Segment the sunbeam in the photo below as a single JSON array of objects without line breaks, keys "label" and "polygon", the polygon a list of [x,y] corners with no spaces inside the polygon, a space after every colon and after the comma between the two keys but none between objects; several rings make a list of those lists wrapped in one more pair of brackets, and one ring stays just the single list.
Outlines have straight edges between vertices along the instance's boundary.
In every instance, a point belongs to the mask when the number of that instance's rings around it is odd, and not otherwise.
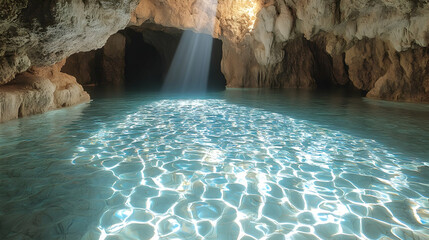
[{"label": "sunbeam", "polygon": [[[180,42],[164,83],[163,88],[163,92],[205,92],[207,88],[207,84],[209,75],[211,55],[212,53],[213,40],[212,36],[204,34],[199,34],[195,33],[190,30],[186,30],[183,34]],[[196,5],[197,19],[201,19],[201,22],[198,28],[204,29],[211,33],[213,32],[216,15],[217,4],[217,0],[212,0],[206,1],[202,0],[198,0]],[[208,19],[208,21],[204,21],[204,19]]]}]

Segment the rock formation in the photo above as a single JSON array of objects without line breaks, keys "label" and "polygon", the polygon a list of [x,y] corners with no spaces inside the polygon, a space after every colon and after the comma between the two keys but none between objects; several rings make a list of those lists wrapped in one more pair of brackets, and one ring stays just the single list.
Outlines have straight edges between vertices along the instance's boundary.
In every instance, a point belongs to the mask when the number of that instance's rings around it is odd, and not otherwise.
[{"label": "rock formation", "polygon": [[0,82],[5,83],[11,80],[15,74],[26,70],[31,66],[44,66],[51,65],[77,52],[92,50],[103,47],[109,37],[123,27],[129,22],[131,12],[135,6],[137,0],[124,0],[120,1],[112,0],[94,0],[80,1],[52,0],[43,2],[31,0],[21,0],[15,1],[7,0],[1,2],[0,11],[0,56],[1,62]]},{"label": "rock formation", "polygon": [[101,65],[101,61],[102,49],[97,49],[99,50],[95,50],[87,52],[81,52],[71,55],[73,56],[68,57],[66,63],[63,67],[61,71],[72,76],[76,77],[78,83],[84,85],[89,85],[96,84],[98,78],[101,78],[101,74],[99,71],[99,66]]},{"label": "rock formation", "polygon": [[[238,1],[220,0],[217,7],[217,17],[213,37],[222,39],[224,43],[224,52],[222,67],[229,87],[285,87],[312,88],[329,85],[352,85],[356,88],[368,92],[368,97],[392,100],[413,101],[429,101],[429,92],[427,86],[428,76],[429,6],[428,0],[365,0],[361,1],[351,0],[329,0],[325,1],[313,0],[298,1],[294,0],[242,0]],[[207,20],[194,12],[199,11],[194,6],[195,0],[173,1],[142,0],[133,15],[131,23],[138,26],[147,21],[154,22],[165,26],[202,31],[195,23]]]},{"label": "rock formation", "polygon": [[[18,91],[23,98],[33,102],[34,110],[24,112],[27,105],[23,104],[22,115],[26,115],[43,112],[51,108],[49,102],[53,99],[49,99],[53,91],[57,94],[63,93],[62,89],[53,90],[51,86],[62,87],[70,84],[70,76],[60,75],[63,80],[57,78],[53,83],[47,82],[47,78],[37,78],[31,71],[14,79],[16,74],[24,72],[31,67],[51,66],[74,53],[101,48],[110,36],[127,25],[138,0],[88,0],[84,1],[76,0],[51,0],[42,2],[31,0],[5,0],[0,2],[0,86],[1,95],[0,102],[3,110],[17,107],[12,105],[21,101],[11,102],[10,95],[14,95]],[[7,116],[2,112],[0,117],[3,121],[17,117],[17,112]],[[87,96],[83,90],[73,83],[77,88],[81,89],[80,96]],[[66,105],[80,101],[71,100],[64,103]],[[37,90],[37,94],[30,90],[33,86]],[[44,91],[43,101],[38,96]],[[18,85],[24,89],[17,89]]]},{"label": "rock formation", "polygon": [[113,85],[121,85],[124,83],[125,59],[125,51],[126,39],[124,35],[120,33],[116,33],[109,38],[103,48],[87,52],[81,52],[74,54],[68,58],[66,63],[62,69],[62,72],[66,73],[75,77],[80,84],[87,85],[97,84],[100,82]]},{"label": "rock formation", "polygon": [[70,106],[89,101],[90,97],[83,89],[81,85],[77,83],[75,78],[69,75],[60,72],[62,67],[65,63],[65,60],[50,67],[33,67],[25,73],[18,74],[16,78],[9,84],[0,87],[0,122],[6,121],[20,117],[43,113],[49,110]]}]

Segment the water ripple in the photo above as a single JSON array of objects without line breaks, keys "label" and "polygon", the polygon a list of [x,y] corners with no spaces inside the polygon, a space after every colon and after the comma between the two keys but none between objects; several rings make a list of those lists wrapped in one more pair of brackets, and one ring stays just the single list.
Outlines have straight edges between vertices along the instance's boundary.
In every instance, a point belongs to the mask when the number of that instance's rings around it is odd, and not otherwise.
[{"label": "water ripple", "polygon": [[[145,105],[113,127],[107,126],[81,142],[70,161],[76,166],[90,165],[97,169],[96,173],[83,175],[71,181],[79,185],[79,181],[94,185],[93,192],[72,193],[86,195],[88,211],[99,209],[103,212],[95,227],[89,229],[83,239],[260,239],[381,239],[429,239],[429,187],[427,183],[429,167],[417,161],[399,158],[388,149],[375,141],[356,137],[272,112],[230,104],[222,100],[211,99],[207,100],[164,100]],[[34,192],[35,201],[46,193]],[[10,206],[18,210],[15,197]],[[45,212],[37,218],[49,217],[50,212]],[[52,208],[56,215],[63,213]],[[56,188],[70,188],[65,184]]]}]

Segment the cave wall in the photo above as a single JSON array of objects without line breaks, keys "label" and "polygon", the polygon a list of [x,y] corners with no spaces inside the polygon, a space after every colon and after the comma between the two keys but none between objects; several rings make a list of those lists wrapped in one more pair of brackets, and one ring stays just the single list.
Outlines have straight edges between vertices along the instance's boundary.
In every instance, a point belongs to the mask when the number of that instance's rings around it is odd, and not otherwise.
[{"label": "cave wall", "polygon": [[119,32],[112,35],[101,49],[94,50],[87,52],[81,52],[74,54],[67,58],[67,60],[61,71],[75,77],[80,85],[114,85],[119,86],[124,84],[125,80],[125,57],[126,37],[123,33]]},{"label": "cave wall", "polygon": [[97,79],[101,79],[101,71],[102,71],[100,67],[101,63],[102,49],[92,50],[94,51],[76,53],[67,58],[66,62],[61,71],[65,73],[75,77],[78,83],[82,85],[97,85]]},{"label": "cave wall", "polygon": [[84,1],[78,0],[49,0],[45,1],[25,0],[6,0],[0,2],[0,83],[5,83],[11,81],[17,73],[25,71],[31,66],[47,66],[52,65],[77,52],[88,51],[103,47],[110,36],[127,25],[131,14],[139,0],[88,0]]},{"label": "cave wall", "polygon": [[162,81],[174,56],[182,31],[177,29],[172,29],[172,31],[163,31],[157,28],[154,28],[149,25],[136,28],[128,28],[117,33],[111,36],[103,48],[86,52],[81,52],[71,55],[61,71],[77,78],[79,83],[83,85],[108,87],[113,85],[120,86],[129,86],[133,88],[141,86],[149,88],[155,87],[159,89],[162,85]]},{"label": "cave wall", "polygon": [[[295,0],[256,0],[242,1],[220,0],[218,4],[214,30],[210,33],[224,42],[222,68],[229,87],[245,87],[314,88],[332,85],[337,86],[352,86],[367,93],[368,97],[381,99],[420,102],[429,102],[428,75],[429,10],[429,2],[425,0],[328,0],[324,1],[314,0],[299,1]],[[209,21],[194,5],[195,0],[184,0],[179,2],[172,0],[159,1],[153,0],[142,0],[132,15],[131,25],[139,25],[148,21],[166,26],[186,29],[190,28],[199,31],[206,31],[200,21]]]},{"label": "cave wall", "polygon": [[14,80],[9,84],[0,87],[0,122],[2,122],[22,117],[43,113],[50,110],[66,107],[89,101],[90,97],[83,89],[81,85],[77,83],[75,78],[60,71],[66,61],[62,61],[52,66],[44,67],[34,67],[23,73],[18,74]]},{"label": "cave wall", "polygon": [[77,52],[88,51],[103,47],[110,36],[126,26],[130,19],[131,13],[138,4],[138,0],[48,0],[44,1],[28,0],[5,0],[0,2],[0,122],[20,117],[44,112],[55,108],[68,106],[89,101],[89,96],[77,82],[74,77],[60,72],[65,58]]},{"label": "cave wall", "polygon": [[162,79],[167,72],[180,39],[181,30],[173,29],[174,33],[163,31],[149,27],[142,26],[134,29],[128,28],[111,36],[103,48],[86,52],[81,52],[71,55],[61,71],[77,78],[79,83],[83,85],[108,87],[111,86],[129,86],[133,88],[141,86],[149,88],[160,88],[162,85]]}]

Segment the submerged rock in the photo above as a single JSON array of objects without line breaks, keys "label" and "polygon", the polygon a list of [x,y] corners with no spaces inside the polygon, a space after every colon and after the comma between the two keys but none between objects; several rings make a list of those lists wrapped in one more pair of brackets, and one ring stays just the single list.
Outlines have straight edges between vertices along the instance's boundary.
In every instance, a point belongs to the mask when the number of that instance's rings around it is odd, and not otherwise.
[{"label": "submerged rock", "polygon": [[127,25],[131,17],[131,13],[139,0],[105,0],[101,1],[95,0],[82,1],[74,0],[70,1],[60,0],[52,0],[43,2],[32,0],[20,0],[18,1],[1,1],[0,6],[0,70],[0,84],[8,82],[14,78],[15,74],[26,70],[31,66],[45,66],[52,65],[76,52],[88,51],[102,47],[110,36]]}]

